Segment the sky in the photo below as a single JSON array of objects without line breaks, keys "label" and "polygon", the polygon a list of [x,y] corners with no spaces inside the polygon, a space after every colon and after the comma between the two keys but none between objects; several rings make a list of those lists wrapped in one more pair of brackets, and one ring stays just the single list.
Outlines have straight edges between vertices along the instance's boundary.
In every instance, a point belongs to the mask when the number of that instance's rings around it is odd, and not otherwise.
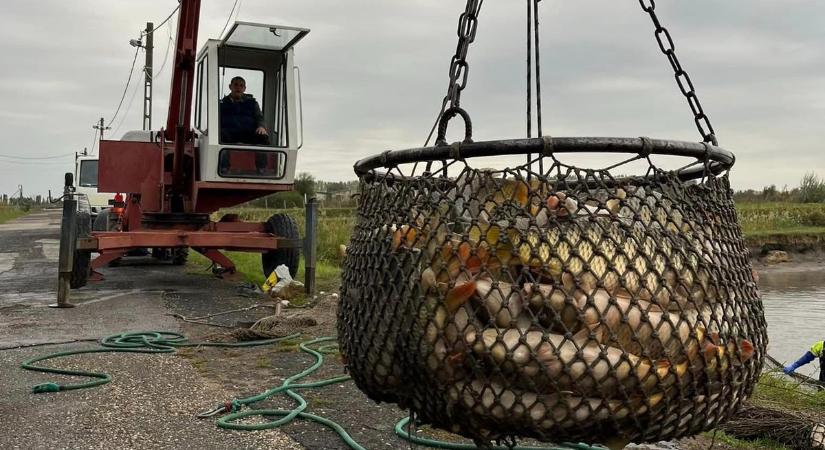
[{"label": "sky", "polygon": [[[235,0],[202,0],[199,42],[219,37],[228,19],[311,28],[312,32],[296,47],[296,64],[301,66],[305,145],[299,154],[298,169],[326,182],[354,180],[353,164],[359,159],[388,150],[422,146],[448,86],[448,66],[455,49],[457,20],[466,3],[458,0],[241,0],[230,19]],[[733,189],[759,188],[768,185],[795,187],[807,171],[825,177],[825,20],[818,0],[658,0],[656,11],[675,41],[677,55],[692,80],[722,147],[738,155],[731,176]],[[3,0],[0,4],[0,134],[0,193],[12,194],[22,185],[25,196],[60,192],[64,172],[72,170],[74,152],[95,148],[93,126],[102,116],[108,125],[121,99],[135,52],[128,40],[137,38],[148,20],[158,24],[177,6],[177,0]],[[649,17],[634,0],[544,0],[540,4],[543,123],[546,136],[638,136],[689,141],[701,140],[686,102],[676,86],[671,67],[658,48]],[[469,83],[462,95],[462,106],[472,115],[476,141],[526,137],[526,1],[487,0],[482,7],[477,38],[469,50]],[[165,125],[170,79],[171,54],[163,66],[171,32],[168,26],[155,31],[154,128]],[[142,52],[137,58],[136,73],[107,137],[142,128]],[[453,127],[449,140],[459,140],[459,127]]]}]

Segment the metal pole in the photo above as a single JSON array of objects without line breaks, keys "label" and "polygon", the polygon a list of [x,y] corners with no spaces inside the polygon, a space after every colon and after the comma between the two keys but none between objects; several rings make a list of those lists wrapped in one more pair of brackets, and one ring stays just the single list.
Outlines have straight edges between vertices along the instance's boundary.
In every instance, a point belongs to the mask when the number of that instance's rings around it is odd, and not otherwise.
[{"label": "metal pole", "polygon": [[305,267],[305,290],[308,295],[313,295],[315,291],[316,250],[317,246],[317,216],[318,204],[316,198],[312,198],[306,203],[304,251]]},{"label": "metal pole", "polygon": [[74,253],[76,250],[76,218],[77,202],[72,194],[73,190],[73,178],[71,173],[66,173],[65,180],[63,210],[61,225],[60,241],[58,262],[59,274],[58,280],[57,303],[49,305],[50,307],[63,308],[70,308],[75,307],[69,301],[70,281],[73,265]]},{"label": "metal pole", "polygon": [[151,130],[152,100],[153,70],[153,34],[154,28],[152,22],[148,22],[146,28],[146,42],[145,46],[146,56],[146,60],[144,70],[144,87],[143,130]]}]

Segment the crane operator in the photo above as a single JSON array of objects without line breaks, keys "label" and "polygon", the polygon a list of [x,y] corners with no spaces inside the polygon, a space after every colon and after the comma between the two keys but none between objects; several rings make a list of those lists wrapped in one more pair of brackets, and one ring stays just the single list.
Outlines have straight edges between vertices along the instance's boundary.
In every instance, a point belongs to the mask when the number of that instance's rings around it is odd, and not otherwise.
[{"label": "crane operator", "polygon": [[237,76],[232,78],[229,87],[231,92],[221,100],[220,107],[221,139],[222,143],[237,143],[257,145],[269,145],[269,139],[262,112],[259,104],[251,94],[246,94],[246,83],[243,77]]}]

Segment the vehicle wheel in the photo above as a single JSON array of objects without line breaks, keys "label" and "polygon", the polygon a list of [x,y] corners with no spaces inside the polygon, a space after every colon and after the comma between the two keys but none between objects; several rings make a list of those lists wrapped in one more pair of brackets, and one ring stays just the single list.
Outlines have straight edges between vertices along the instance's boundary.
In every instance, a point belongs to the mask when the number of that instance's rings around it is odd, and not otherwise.
[{"label": "vehicle wheel", "polygon": [[[73,262],[69,285],[73,289],[77,289],[86,285],[90,274],[90,269],[91,251],[80,251],[75,248],[73,256]],[[87,237],[90,235],[92,226],[89,213],[78,213],[76,225],[76,238]]]},{"label": "vehicle wheel", "polygon": [[[264,276],[268,278],[275,268],[282,264],[287,266],[292,277],[296,277],[299,263],[300,250],[297,248],[284,248],[270,251],[262,254],[262,264]],[[269,218],[265,224],[265,231],[281,238],[292,239],[300,239],[298,226],[293,218],[284,214],[275,214]]]},{"label": "vehicle wheel", "polygon": [[189,248],[176,248],[172,249],[172,265],[182,265],[186,264],[188,258]]}]

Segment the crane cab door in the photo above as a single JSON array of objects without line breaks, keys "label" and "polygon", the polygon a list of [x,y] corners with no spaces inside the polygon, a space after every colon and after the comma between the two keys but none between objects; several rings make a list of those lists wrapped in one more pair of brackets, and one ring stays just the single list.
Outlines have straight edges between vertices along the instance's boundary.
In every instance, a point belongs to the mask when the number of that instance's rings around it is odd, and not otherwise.
[{"label": "crane cab door", "polygon": [[[293,184],[297,152],[302,144],[299,96],[294,61],[294,46],[310,31],[302,28],[236,22],[222,40],[209,40],[198,56],[196,99],[194,126],[199,133],[198,152],[200,181],[211,182]],[[231,95],[230,84],[238,77],[244,80],[246,88],[241,97]]]}]

